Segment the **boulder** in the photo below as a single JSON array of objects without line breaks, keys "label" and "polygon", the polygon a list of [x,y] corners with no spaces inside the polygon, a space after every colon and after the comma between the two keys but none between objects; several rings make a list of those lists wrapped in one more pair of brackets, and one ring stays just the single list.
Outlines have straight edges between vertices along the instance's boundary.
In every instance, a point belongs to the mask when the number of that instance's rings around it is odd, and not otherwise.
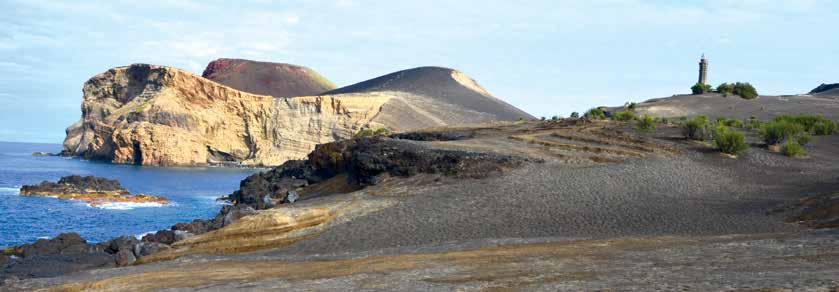
[{"label": "boulder", "polygon": [[168,245],[156,242],[141,242],[136,244],[134,248],[134,253],[137,258],[141,258],[170,248],[170,246]]},{"label": "boulder", "polygon": [[126,266],[133,264],[136,260],[136,257],[133,251],[133,246],[132,248],[128,248],[119,250],[114,256],[115,265],[119,267]]},{"label": "boulder", "polygon": [[146,235],[142,237],[142,241],[144,242],[161,243],[169,245],[176,241],[175,231],[171,230],[160,230],[155,233]]},{"label": "boulder", "polygon": [[11,257],[4,255],[0,254],[0,271],[8,264],[11,262]]},{"label": "boulder", "polygon": [[283,201],[284,204],[288,204],[293,203],[299,199],[299,196],[297,192],[295,191],[288,191],[288,192]]},{"label": "boulder", "polygon": [[177,242],[193,236],[195,235],[191,233],[186,231],[178,230],[174,230],[175,240],[175,242]]},{"label": "boulder", "polygon": [[75,246],[80,247],[78,246],[85,247],[87,242],[77,233],[63,233],[52,239],[40,239],[31,244],[25,244],[15,249],[20,251],[20,256],[26,258],[42,255],[60,254],[64,250]]},{"label": "boulder", "polygon": [[138,239],[132,236],[123,236],[114,239],[108,242],[108,247],[106,251],[109,253],[115,254],[121,251],[125,250],[129,250],[129,251],[133,250],[134,245],[140,241]]},{"label": "boulder", "polygon": [[187,223],[178,223],[174,225],[171,229],[177,231],[183,231],[188,232],[195,235],[206,233],[209,229],[210,225],[207,220],[196,219],[191,222]]},{"label": "boulder", "polygon": [[4,271],[6,277],[11,276],[21,278],[44,277],[52,277],[67,273],[88,269],[113,266],[115,265],[113,256],[105,251],[108,246],[101,244],[93,245],[89,244],[76,233],[65,233],[51,239],[41,239],[33,243],[11,248],[11,253],[20,257],[8,263]]},{"label": "boulder", "polygon": [[224,216],[223,223],[223,227],[231,224],[246,216],[251,215],[256,213],[256,210],[255,210],[249,206],[236,206],[232,208]]}]

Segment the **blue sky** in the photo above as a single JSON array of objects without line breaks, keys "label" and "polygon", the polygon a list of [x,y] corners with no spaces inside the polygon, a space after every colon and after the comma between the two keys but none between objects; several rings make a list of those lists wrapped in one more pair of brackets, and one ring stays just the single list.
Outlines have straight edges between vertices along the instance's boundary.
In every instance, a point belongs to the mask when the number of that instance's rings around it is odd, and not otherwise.
[{"label": "blue sky", "polygon": [[473,77],[490,92],[537,116],[566,115],[598,105],[615,105],[687,92],[696,79],[697,59],[703,51],[710,57],[710,82],[751,81],[762,94],[801,94],[824,82],[839,82],[839,1],[745,0],[671,1],[614,0],[600,1],[373,1],[359,0],[263,1],[243,2],[219,1],[106,1],[76,2],[4,0],[0,2],[0,141],[62,142],[65,128],[80,118],[81,86],[88,78],[113,67],[136,63],[148,63],[178,67],[200,74],[207,63],[215,58],[228,57],[299,64],[310,67],[342,86],[410,67],[433,65],[456,68]]}]

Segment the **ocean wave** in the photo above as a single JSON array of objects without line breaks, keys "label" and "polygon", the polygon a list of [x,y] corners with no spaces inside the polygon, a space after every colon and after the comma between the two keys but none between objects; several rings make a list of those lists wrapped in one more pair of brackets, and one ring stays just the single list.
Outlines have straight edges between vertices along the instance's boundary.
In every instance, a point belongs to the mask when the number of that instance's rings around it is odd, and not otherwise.
[{"label": "ocean wave", "polygon": [[165,204],[153,202],[109,202],[105,203],[101,203],[92,205],[93,204],[87,204],[88,206],[101,209],[116,210],[129,210],[137,208],[158,207],[162,207],[171,205],[173,204]]},{"label": "ocean wave", "polygon": [[139,240],[141,240],[145,235],[154,234],[158,231],[148,231],[150,232],[139,233],[141,234],[136,234],[135,237],[136,238]]},{"label": "ocean wave", "polygon": [[20,187],[0,187],[0,195],[15,195],[19,194]]}]

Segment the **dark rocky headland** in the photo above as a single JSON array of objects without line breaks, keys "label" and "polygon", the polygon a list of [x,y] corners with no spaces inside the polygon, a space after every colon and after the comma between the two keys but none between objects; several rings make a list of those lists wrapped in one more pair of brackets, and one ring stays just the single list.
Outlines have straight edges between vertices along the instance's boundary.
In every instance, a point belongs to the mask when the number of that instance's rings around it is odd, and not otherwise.
[{"label": "dark rocky headland", "polygon": [[109,203],[150,203],[169,204],[167,199],[160,197],[140,194],[134,195],[128,192],[118,181],[99,177],[73,175],[62,177],[56,182],[44,181],[37,185],[25,185],[21,187],[20,192],[21,196],[37,196],[54,197],[60,199],[82,201],[94,206]]}]

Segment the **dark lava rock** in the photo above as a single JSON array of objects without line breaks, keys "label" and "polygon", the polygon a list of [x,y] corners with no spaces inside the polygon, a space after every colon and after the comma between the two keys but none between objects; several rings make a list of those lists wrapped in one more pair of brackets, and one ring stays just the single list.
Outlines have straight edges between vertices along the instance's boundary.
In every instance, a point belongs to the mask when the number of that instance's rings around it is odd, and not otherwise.
[{"label": "dark lava rock", "polygon": [[166,250],[171,247],[168,245],[156,242],[141,242],[136,244],[134,248],[134,253],[137,258],[140,258]]},{"label": "dark lava rock", "polygon": [[123,236],[114,239],[109,242],[106,251],[107,252],[114,254],[124,250],[132,250],[135,244],[139,243],[139,240],[132,236]]},{"label": "dark lava rock", "polygon": [[0,254],[0,270],[2,270],[5,266],[11,262],[11,257],[4,255]]},{"label": "dark lava rock", "polygon": [[76,175],[62,177],[57,183],[44,181],[37,185],[25,185],[20,189],[21,194],[45,193],[62,194],[84,194],[92,192],[116,192],[128,194],[128,192],[118,181],[99,177],[89,176],[84,177]]},{"label": "dark lava rock", "polygon": [[175,231],[184,231],[196,235],[202,234],[208,232],[210,229],[210,223],[206,220],[196,219],[189,223],[178,223],[174,225],[171,229]]},{"label": "dark lava rock", "polygon": [[114,255],[114,259],[116,266],[127,266],[133,264],[136,260],[136,256],[134,255],[133,248],[129,249],[125,249],[121,250]]},{"label": "dark lava rock", "polygon": [[72,250],[74,246],[87,246],[86,242],[78,233],[63,233],[52,239],[38,239],[35,243],[22,245],[13,249],[20,252],[16,255],[26,258],[42,255],[58,254],[66,250]]},{"label": "dark lava rock", "polygon": [[11,248],[10,253],[20,257],[12,262],[3,270],[3,277],[13,276],[18,278],[49,277],[87,269],[114,266],[114,257],[105,251],[106,245],[95,245],[87,244],[85,240],[75,233],[64,233],[52,239],[42,239],[33,243]]},{"label": "dark lava rock", "polygon": [[[274,169],[249,176],[241,182],[240,188],[227,198],[236,205],[247,205],[257,209],[264,209],[268,207],[265,200],[266,196],[288,203],[286,196],[300,187],[321,182],[342,173],[348,174],[348,183],[361,186],[377,184],[382,174],[405,177],[423,173],[436,173],[459,178],[482,178],[500,172],[505,168],[517,167],[532,159],[514,156],[464,151],[435,149],[413,141],[380,137],[365,137],[317,145],[314,151],[309,154],[307,160],[289,161]],[[449,136],[433,134],[398,134],[402,137],[421,140],[426,139],[455,139],[473,135],[469,133],[453,133]]]},{"label": "dark lava rock", "polygon": [[158,243],[162,243],[168,245],[174,243],[176,239],[175,231],[171,230],[160,230],[155,233],[146,235],[141,238],[143,242]]},{"label": "dark lava rock", "polygon": [[399,133],[391,135],[392,138],[399,139],[418,141],[451,141],[471,139],[475,136],[475,133],[471,131],[447,131],[443,132],[417,132]]}]

